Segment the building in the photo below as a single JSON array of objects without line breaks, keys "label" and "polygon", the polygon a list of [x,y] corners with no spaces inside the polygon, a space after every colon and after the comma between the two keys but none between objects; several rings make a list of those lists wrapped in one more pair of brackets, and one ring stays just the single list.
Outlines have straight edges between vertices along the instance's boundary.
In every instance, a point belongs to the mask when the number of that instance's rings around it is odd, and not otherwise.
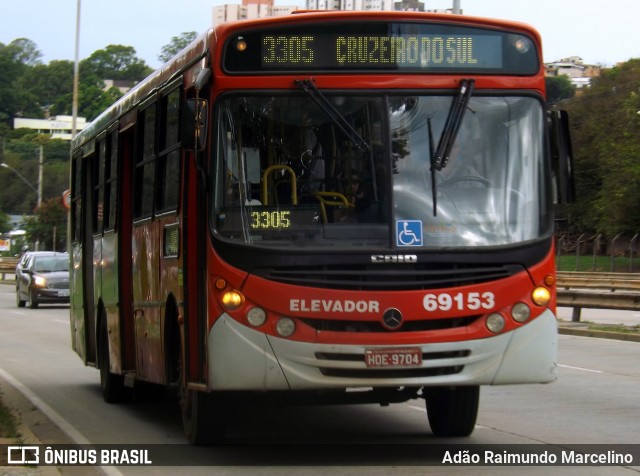
[{"label": "building", "polygon": [[562,59],[558,61],[545,64],[545,68],[546,76],[558,76],[565,75],[569,77],[573,85],[579,90],[588,87],[590,83],[590,79],[600,75],[601,69],[599,66],[585,65],[581,57],[575,56]]},{"label": "building", "polygon": [[[34,130],[42,134],[47,134],[53,139],[72,140],[72,116],[61,115],[51,117],[47,119],[14,118],[13,129],[25,128]],[[85,117],[78,117],[76,126],[77,132],[83,129],[88,125]]]},{"label": "building", "polygon": [[297,6],[275,6],[273,0],[243,0],[242,5],[234,4],[226,4],[219,6],[213,8],[213,25],[229,21],[260,18],[265,17],[285,15],[289,14],[294,11],[300,8]]},{"label": "building", "polygon": [[312,10],[343,10],[366,11],[413,11],[437,13],[452,13],[453,9],[427,9],[424,2],[417,0],[403,0],[399,1],[395,0],[306,0],[307,9]]},{"label": "building", "polygon": [[[367,11],[415,11],[439,13],[452,13],[452,9],[426,10],[424,2],[417,0],[306,0],[306,10],[344,10]],[[213,24],[229,21],[284,15],[300,9],[298,6],[275,6],[272,0],[243,0],[243,4],[224,4],[213,9]]]}]

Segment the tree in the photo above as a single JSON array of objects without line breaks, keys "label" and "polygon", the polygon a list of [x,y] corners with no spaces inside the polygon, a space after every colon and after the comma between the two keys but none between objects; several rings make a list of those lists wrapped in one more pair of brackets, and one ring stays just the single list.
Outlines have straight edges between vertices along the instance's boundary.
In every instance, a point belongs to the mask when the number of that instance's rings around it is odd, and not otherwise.
[{"label": "tree", "polygon": [[21,107],[25,116],[36,118],[43,118],[47,112],[52,116],[70,113],[71,101],[63,106],[58,102],[60,98],[66,97],[73,91],[73,61],[52,61],[46,65],[36,65],[26,70],[17,82],[18,87],[27,92],[26,98],[29,102]]},{"label": "tree", "polygon": [[11,231],[11,226],[9,216],[0,210],[0,234],[2,234]]},{"label": "tree", "polygon": [[[69,188],[69,160],[70,142],[58,139],[50,139],[47,135],[37,134],[27,129],[18,129],[7,134],[3,141],[5,146],[2,161],[7,163],[24,177],[32,187],[37,188],[38,183],[39,155],[39,146],[43,147],[44,162],[43,181],[43,200],[61,197],[63,191]],[[37,204],[37,194],[12,171],[5,168],[0,168],[0,208],[4,213],[21,214],[32,214]]]},{"label": "tree", "polygon": [[153,71],[144,61],[136,56],[135,50],[132,46],[114,45],[108,45],[105,49],[96,51],[86,59],[81,62],[80,67],[81,76],[86,75],[92,76],[96,78],[101,82],[107,79],[131,81],[132,85],[148,76]]},{"label": "tree", "polygon": [[640,201],[640,129],[640,59],[634,59],[608,70],[604,70],[581,95],[564,104],[571,116],[577,201],[570,208],[574,227],[583,231],[596,231],[604,234],[637,233],[640,228],[640,209],[637,205]]},{"label": "tree", "polygon": [[42,55],[37,46],[33,41],[26,38],[20,38],[12,41],[8,46],[13,49],[15,60],[24,65],[33,66],[41,64],[40,59]]},{"label": "tree", "polygon": [[12,126],[12,119],[17,115],[20,110],[20,105],[25,102],[20,100],[24,92],[17,87],[17,82],[28,66],[21,61],[21,58],[28,56],[22,53],[19,44],[13,42],[8,45],[0,44],[0,120]]},{"label": "tree", "polygon": [[44,249],[60,251],[66,249],[67,211],[63,206],[61,198],[53,198],[43,202],[41,206],[36,210],[34,216],[27,217],[25,221],[25,230],[27,233],[28,242],[40,242],[40,248]]},{"label": "tree", "polygon": [[556,104],[560,101],[574,97],[576,88],[572,83],[570,77],[566,75],[561,75],[559,76],[547,77],[545,78],[547,93],[547,104],[552,105]]},{"label": "tree", "polygon": [[170,43],[162,47],[161,53],[158,57],[159,61],[165,62],[169,61],[171,58],[177,54],[192,42],[197,36],[197,32],[193,31],[188,32],[184,32],[177,36],[173,36]]}]

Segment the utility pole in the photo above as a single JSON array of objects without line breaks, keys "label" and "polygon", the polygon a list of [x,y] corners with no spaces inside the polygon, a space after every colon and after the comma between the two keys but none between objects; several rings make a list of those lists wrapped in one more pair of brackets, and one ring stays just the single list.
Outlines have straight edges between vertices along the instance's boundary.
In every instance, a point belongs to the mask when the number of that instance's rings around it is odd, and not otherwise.
[{"label": "utility pole", "polygon": [[461,14],[461,0],[453,0],[453,14]]},{"label": "utility pole", "polygon": [[38,209],[42,205],[43,191],[43,178],[44,158],[44,154],[43,145],[40,145],[39,150],[39,163],[38,180],[37,203]]},{"label": "utility pole", "polygon": [[72,139],[74,138],[77,132],[78,103],[79,87],[79,51],[80,29],[81,0],[77,0],[76,23],[75,46],[75,57],[74,64],[73,85],[72,108]]}]

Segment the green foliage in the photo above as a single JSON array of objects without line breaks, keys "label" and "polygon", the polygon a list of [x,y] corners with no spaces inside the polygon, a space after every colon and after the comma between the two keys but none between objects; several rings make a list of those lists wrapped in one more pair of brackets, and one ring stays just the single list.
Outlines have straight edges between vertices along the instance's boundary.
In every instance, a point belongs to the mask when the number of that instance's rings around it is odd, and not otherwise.
[{"label": "green foliage", "polygon": [[16,84],[25,92],[27,102],[20,107],[24,116],[32,118],[44,118],[47,111],[51,116],[68,114],[70,106],[61,107],[58,102],[61,97],[67,98],[73,89],[73,61],[53,61],[46,65],[37,65],[25,71]]},{"label": "green foliage", "polygon": [[161,53],[158,57],[159,60],[165,62],[169,61],[169,60],[192,42],[197,36],[197,32],[193,31],[189,32],[184,32],[177,36],[172,37],[171,42],[168,44],[162,47]]},{"label": "green foliage", "polygon": [[573,229],[613,234],[621,232],[634,233],[640,230],[640,172],[640,65],[640,59],[635,59],[603,72],[583,94],[563,104],[571,116],[576,180],[577,202],[569,208]]},{"label": "green foliage", "polygon": [[11,227],[8,214],[3,213],[0,209],[0,234],[5,233],[9,231],[11,231]]},{"label": "green foliage", "polygon": [[80,70],[83,75],[88,75],[97,78],[101,81],[106,79],[121,80],[125,80],[129,81],[133,84],[143,79],[151,73],[152,69],[146,65],[144,61],[138,58],[133,47],[120,45],[108,45],[105,49],[96,51],[86,59],[81,62]]},{"label": "green foliage", "polygon": [[[57,139],[50,139],[45,135],[37,134],[27,129],[19,129],[9,133],[3,138],[4,150],[1,161],[6,163],[18,172],[33,187],[37,189],[38,183],[39,155],[39,146],[43,147],[44,166],[43,173],[43,200],[61,197],[63,191],[69,188],[69,164],[70,142]],[[0,168],[0,210],[6,213],[22,215],[30,215],[36,207],[38,195],[11,170],[4,168]]]},{"label": "green foliage", "polygon": [[559,103],[560,101],[574,97],[576,89],[567,75],[562,75],[558,76],[545,78],[547,94],[547,105],[553,105]]},{"label": "green foliage", "polygon": [[[7,45],[0,43],[0,122],[10,127],[15,117],[43,118],[58,115],[72,115],[73,80],[73,61],[52,61],[46,66],[39,61],[41,54],[34,43],[27,39],[18,39]],[[105,49],[96,51],[88,58],[80,62],[79,87],[79,116],[85,117],[90,121],[122,95],[116,88],[104,90],[104,79],[124,80],[130,88],[151,73],[152,69],[136,56],[134,48],[120,45],[109,45]]]},{"label": "green foliage", "polygon": [[42,205],[36,210],[34,215],[25,219],[25,230],[27,233],[27,238],[29,242],[34,242],[38,241],[41,249],[61,251],[66,249],[67,219],[68,214],[62,203],[61,197],[43,201]]},{"label": "green foliage", "polygon": [[4,404],[1,393],[0,396],[0,438],[7,439],[14,439],[20,436],[17,429],[18,425],[18,422],[13,412]]}]

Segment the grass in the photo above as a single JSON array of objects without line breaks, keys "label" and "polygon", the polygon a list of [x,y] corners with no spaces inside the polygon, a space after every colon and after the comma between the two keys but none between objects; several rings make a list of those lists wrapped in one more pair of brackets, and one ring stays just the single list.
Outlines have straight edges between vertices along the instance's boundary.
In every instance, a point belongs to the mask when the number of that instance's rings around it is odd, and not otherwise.
[{"label": "grass", "polygon": [[17,421],[15,416],[7,406],[3,403],[2,399],[2,395],[0,393],[0,438],[18,438],[20,435],[17,429]]},{"label": "grass", "polygon": [[587,322],[589,330],[597,330],[611,332],[630,334],[636,334],[640,333],[640,325],[631,326],[619,325],[610,325],[596,324]]},{"label": "grass", "polygon": [[630,263],[629,257],[614,257],[612,270],[612,261],[610,256],[581,256],[577,257],[573,255],[556,256],[556,265],[558,271],[571,271],[622,272],[640,272],[640,258],[633,258]]}]

